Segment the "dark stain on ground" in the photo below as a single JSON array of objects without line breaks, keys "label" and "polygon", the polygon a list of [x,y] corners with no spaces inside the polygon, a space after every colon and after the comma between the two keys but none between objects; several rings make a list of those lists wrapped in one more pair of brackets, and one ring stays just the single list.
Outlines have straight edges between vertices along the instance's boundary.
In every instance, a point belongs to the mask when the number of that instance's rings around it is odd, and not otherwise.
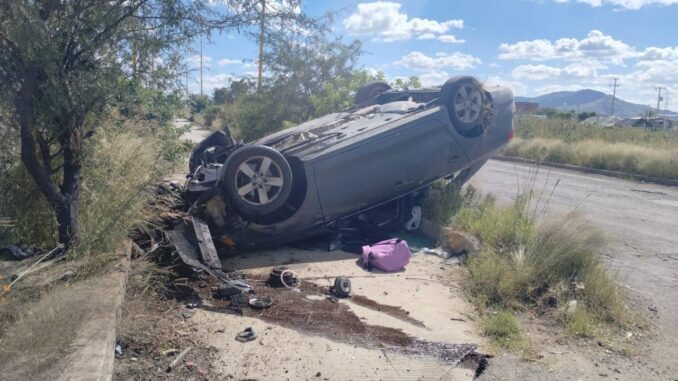
[{"label": "dark stain on ground", "polygon": [[425,328],[424,323],[410,316],[409,312],[397,306],[385,305],[361,295],[353,295],[350,299],[351,302],[360,306],[376,311],[381,312],[388,315],[416,326],[419,327]]},{"label": "dark stain on ground", "polygon": [[[487,365],[487,356],[475,352],[476,344],[453,344],[428,341],[409,335],[398,329],[365,323],[352,311],[347,303],[328,299],[328,288],[308,282],[302,282],[298,290],[283,288],[273,288],[266,286],[266,277],[248,278],[257,292],[255,295],[272,297],[273,305],[266,309],[254,309],[247,307],[242,308],[242,315],[260,319],[264,321],[297,331],[303,334],[321,336],[336,342],[394,353],[437,360],[451,366],[459,366],[478,371]],[[398,307],[382,305],[367,298],[353,296],[354,303],[400,318],[406,317],[422,326],[421,322],[407,316],[407,312]],[[207,288],[197,289],[203,300],[201,307],[212,311],[226,311],[230,301],[214,299]]]}]

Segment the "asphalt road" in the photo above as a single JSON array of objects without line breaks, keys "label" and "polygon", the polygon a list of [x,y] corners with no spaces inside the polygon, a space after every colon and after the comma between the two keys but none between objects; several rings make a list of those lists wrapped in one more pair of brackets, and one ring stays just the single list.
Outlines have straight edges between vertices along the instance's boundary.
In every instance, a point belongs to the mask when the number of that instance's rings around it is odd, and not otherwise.
[{"label": "asphalt road", "polygon": [[536,168],[531,165],[494,161],[490,160],[469,182],[484,192],[495,193],[501,202],[507,202],[533,183],[536,191],[544,191],[543,200],[548,200],[547,215],[577,211],[606,232],[610,241],[603,253],[603,259],[609,269],[618,273],[620,279],[634,297],[640,296],[645,302],[644,308],[657,308],[658,319],[653,320],[660,330],[654,345],[656,350],[674,361],[678,358],[678,188],[643,183],[546,167]]}]

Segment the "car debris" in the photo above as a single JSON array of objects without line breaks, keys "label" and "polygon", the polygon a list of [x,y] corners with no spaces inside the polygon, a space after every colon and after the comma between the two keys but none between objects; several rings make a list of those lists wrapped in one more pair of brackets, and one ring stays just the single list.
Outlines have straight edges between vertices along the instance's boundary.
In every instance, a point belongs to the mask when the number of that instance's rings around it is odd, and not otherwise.
[{"label": "car debris", "polygon": [[271,307],[273,303],[271,298],[266,296],[260,296],[257,296],[250,298],[249,303],[250,307],[257,309],[263,309]]},{"label": "car debris", "polygon": [[402,270],[409,262],[411,256],[411,252],[406,241],[395,238],[379,242],[371,246],[367,245],[362,247],[362,257],[363,267],[369,271],[376,267],[382,271],[391,272]]},{"label": "car debris", "polygon": [[275,287],[298,288],[300,285],[300,281],[297,275],[286,266],[275,266],[269,274],[269,278],[266,283],[270,287]]},{"label": "car debris", "polygon": [[190,351],[193,349],[193,346],[190,346],[186,348],[176,356],[176,357],[169,365],[167,369],[167,372],[171,372],[183,359],[188,353]]},{"label": "car debris", "polygon": [[349,278],[343,276],[335,278],[334,284],[330,291],[335,296],[339,298],[345,298],[351,296],[351,282]]},{"label": "car debris", "polygon": [[253,328],[251,327],[247,327],[242,331],[237,334],[235,339],[240,342],[244,343],[249,342],[254,340],[257,336]]}]

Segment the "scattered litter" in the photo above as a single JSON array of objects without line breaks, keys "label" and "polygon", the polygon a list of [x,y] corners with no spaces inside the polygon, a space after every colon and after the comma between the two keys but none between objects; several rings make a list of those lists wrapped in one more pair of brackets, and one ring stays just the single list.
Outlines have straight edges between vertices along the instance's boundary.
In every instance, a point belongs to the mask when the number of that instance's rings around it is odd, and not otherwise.
[{"label": "scattered litter", "polygon": [[180,362],[193,347],[189,346],[180,353],[179,354],[169,365],[167,371],[168,372],[172,371],[172,369],[176,367]]},{"label": "scattered litter", "polygon": [[189,319],[194,315],[195,311],[191,310],[184,310],[186,311],[182,311],[181,315],[183,319]]},{"label": "scattered litter", "polygon": [[236,340],[243,343],[248,342],[254,340],[257,336],[255,332],[252,327],[247,327],[246,329],[241,332],[237,333]]},{"label": "scattered litter", "polygon": [[577,308],[577,300],[570,300],[569,302],[568,300],[566,311],[568,315],[571,315],[575,313]]},{"label": "scattered litter", "polygon": [[333,295],[339,298],[343,298],[351,296],[351,282],[349,278],[341,276],[343,277],[337,277],[334,282],[334,285],[331,289]]},{"label": "scattered litter", "polygon": [[218,288],[216,292],[216,296],[221,299],[225,299],[230,298],[234,295],[242,293],[241,289],[228,285],[225,284]]},{"label": "scattered litter", "polygon": [[114,350],[116,355],[120,356],[124,355],[123,354],[122,348],[120,344],[116,344],[115,348]]},{"label": "scattered litter", "polygon": [[252,308],[261,309],[267,308],[271,307],[272,303],[272,299],[270,297],[264,296],[258,296],[254,297],[249,300],[249,304]]},{"label": "scattered litter", "polygon": [[416,205],[411,208],[411,217],[404,225],[404,230],[411,231],[418,230],[420,226],[422,218],[422,207],[417,205]]},{"label": "scattered litter", "polygon": [[186,307],[190,309],[193,309],[198,307],[200,303],[197,301],[191,301],[186,303]]},{"label": "scattered litter", "polygon": [[269,278],[267,282],[267,286],[276,288],[279,287],[294,288],[298,288],[301,283],[296,274],[285,266],[275,266],[269,274]]},{"label": "scattered litter", "polygon": [[23,260],[31,257],[37,254],[38,252],[37,250],[21,244],[17,245],[9,244],[8,245],[0,246],[0,257],[6,257],[8,254],[18,260]]},{"label": "scattered litter", "polygon": [[432,249],[427,247],[424,247],[415,251],[419,253],[431,254],[436,255],[444,259],[447,259],[453,256],[453,253],[448,252],[439,247],[437,248]]},{"label": "scattered litter", "polygon": [[406,241],[395,238],[379,242],[371,246],[362,246],[362,255],[363,267],[370,271],[375,267],[386,272],[390,272],[402,270],[409,262],[411,256],[411,252]]},{"label": "scattered litter", "polygon": [[242,307],[248,304],[248,301],[247,301],[242,293],[238,293],[238,294],[231,295],[229,299],[230,301],[230,307]]},{"label": "scattered litter", "polygon": [[460,265],[466,262],[469,256],[465,253],[461,253],[463,254],[452,256],[445,260],[445,264],[450,265]]},{"label": "scattered litter", "polygon": [[164,356],[166,356],[174,354],[179,352],[179,350],[175,348],[170,348],[172,349],[169,349],[161,351],[161,355]]}]

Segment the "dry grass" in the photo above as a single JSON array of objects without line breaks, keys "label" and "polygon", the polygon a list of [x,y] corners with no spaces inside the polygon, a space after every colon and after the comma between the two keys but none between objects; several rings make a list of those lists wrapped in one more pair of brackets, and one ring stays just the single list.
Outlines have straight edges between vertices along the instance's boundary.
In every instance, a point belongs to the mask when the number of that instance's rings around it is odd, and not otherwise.
[{"label": "dry grass", "polygon": [[3,380],[29,380],[52,376],[53,366],[70,350],[69,346],[73,339],[79,326],[87,317],[90,311],[82,306],[87,305],[93,296],[91,292],[91,285],[85,282],[76,285],[64,284],[47,291],[42,292],[37,301],[19,303],[15,300],[13,305],[4,305],[0,308],[11,308],[14,313],[16,322],[5,331],[0,342],[0,372]]},{"label": "dry grass", "polygon": [[581,141],[602,141],[608,143],[626,143],[643,147],[665,149],[673,149],[678,146],[678,129],[666,130],[626,127],[599,127],[580,123],[576,120],[550,119],[539,119],[517,115],[515,119],[516,137],[526,139],[554,139],[569,143],[573,143]]},{"label": "dry grass", "polygon": [[556,139],[535,138],[531,139],[515,138],[504,151],[505,155],[522,157],[541,161],[541,160],[623,172],[663,178],[678,179],[678,148],[666,148],[652,147],[630,143],[612,143],[600,140],[584,140],[572,142]]},{"label": "dry grass", "polygon": [[[597,254],[606,242],[603,234],[577,214],[568,214],[545,219],[550,197],[544,191],[534,191],[535,172],[527,175],[521,188],[522,193],[513,203],[504,206],[498,205],[493,197],[469,189],[459,195],[442,194],[443,186],[437,186],[437,191],[429,193],[427,203],[437,206],[439,197],[445,200],[462,199],[460,207],[454,201],[454,213],[443,218],[456,229],[474,234],[481,241],[481,254],[468,260],[468,272],[467,292],[485,315],[483,326],[490,337],[502,348],[526,348],[519,334],[519,324],[505,315],[516,311],[534,311],[549,312],[573,332],[589,336],[595,326],[623,327],[630,323],[631,317],[624,303],[624,295],[615,278],[606,272]],[[574,299],[580,303],[581,311],[571,316],[565,313],[567,302]]]}]

